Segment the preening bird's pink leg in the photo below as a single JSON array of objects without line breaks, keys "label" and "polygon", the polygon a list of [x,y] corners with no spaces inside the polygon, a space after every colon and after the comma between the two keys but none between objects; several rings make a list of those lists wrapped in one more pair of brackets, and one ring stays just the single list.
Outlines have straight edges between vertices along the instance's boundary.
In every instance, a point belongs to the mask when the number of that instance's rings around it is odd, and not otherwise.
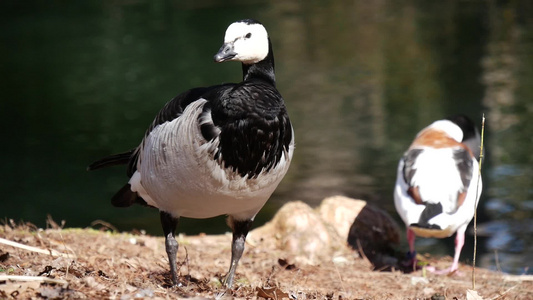
[{"label": "preening bird's pink leg", "polygon": [[412,230],[408,228],[407,231],[407,238],[409,246],[409,250],[411,254],[415,253],[415,238],[416,238],[415,234]]},{"label": "preening bird's pink leg", "polygon": [[454,260],[452,265],[449,271],[450,273],[458,270],[460,254],[464,245],[465,237],[465,230],[463,230],[459,229],[457,232],[455,242],[455,249]]},{"label": "preening bird's pink leg", "polygon": [[414,272],[416,270],[417,258],[416,260],[415,242],[416,236],[414,232],[410,229],[408,227],[407,232],[407,238],[409,246],[409,251],[408,255],[409,259],[409,266],[412,266]]},{"label": "preening bird's pink leg", "polygon": [[460,254],[464,245],[465,238],[465,234],[466,226],[463,228],[459,228],[459,229],[456,234],[455,243],[455,248],[454,259],[452,264],[449,268],[441,270],[432,269],[428,269],[432,272],[436,274],[444,274],[457,273],[458,275],[462,275],[458,270],[459,266],[459,262]]}]

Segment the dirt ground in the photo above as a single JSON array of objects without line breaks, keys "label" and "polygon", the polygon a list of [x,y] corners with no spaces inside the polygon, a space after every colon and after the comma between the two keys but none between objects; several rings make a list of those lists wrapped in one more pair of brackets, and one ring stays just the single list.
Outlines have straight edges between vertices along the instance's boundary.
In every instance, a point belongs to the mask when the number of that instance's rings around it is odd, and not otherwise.
[{"label": "dirt ground", "polygon": [[[236,282],[232,290],[224,292],[220,284],[220,279],[228,269],[230,256],[231,235],[179,236],[179,254],[181,287],[170,287],[168,263],[163,238],[131,233],[119,233],[90,229],[39,229],[24,225],[2,225],[0,229],[0,238],[17,244],[12,245],[0,244],[0,299],[140,299],[145,298],[162,299],[194,298],[285,299],[466,299],[467,290],[472,288],[472,267],[463,264],[460,268],[463,275],[444,276],[427,273],[421,270],[406,275],[398,271],[386,272],[373,271],[369,262],[347,247],[337,250],[330,258],[311,261],[277,248],[276,243],[268,239],[252,238],[247,242],[246,249],[236,274]],[[533,282],[518,276],[510,276],[476,268],[476,290],[483,299],[533,299]],[[438,259],[428,258],[429,262],[436,266],[447,266],[452,262],[450,257]],[[22,249],[20,244],[46,250],[41,254],[35,249]],[[39,281],[26,281],[27,277]]]}]

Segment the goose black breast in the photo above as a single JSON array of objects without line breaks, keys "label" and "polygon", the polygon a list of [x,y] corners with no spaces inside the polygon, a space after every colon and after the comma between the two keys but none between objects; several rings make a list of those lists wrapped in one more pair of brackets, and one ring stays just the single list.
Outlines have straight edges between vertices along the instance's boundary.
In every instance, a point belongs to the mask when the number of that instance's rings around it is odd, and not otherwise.
[{"label": "goose black breast", "polygon": [[[288,115],[281,96],[278,91],[269,84],[260,80],[250,80],[237,85],[230,89],[225,90],[223,94],[210,100],[204,107],[204,111],[211,110],[213,124],[220,129],[219,144],[218,148],[214,155],[214,159],[221,161],[226,168],[230,168],[242,176],[255,177],[264,171],[269,171],[278,164],[284,151],[287,152],[292,138],[292,130]],[[207,140],[212,137],[203,135]]]}]

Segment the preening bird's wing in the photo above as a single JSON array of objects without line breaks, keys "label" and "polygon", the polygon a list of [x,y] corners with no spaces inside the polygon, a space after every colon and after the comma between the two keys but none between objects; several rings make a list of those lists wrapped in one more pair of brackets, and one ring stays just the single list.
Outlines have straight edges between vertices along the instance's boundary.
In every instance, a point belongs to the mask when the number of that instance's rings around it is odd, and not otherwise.
[{"label": "preening bird's wing", "polygon": [[457,168],[461,176],[462,183],[465,190],[469,186],[472,178],[473,164],[472,156],[469,151],[464,148],[458,148],[453,150],[453,157],[456,163]]},{"label": "preening bird's wing", "polygon": [[403,174],[404,180],[409,186],[413,185],[411,184],[416,172],[416,170],[414,167],[416,160],[423,150],[421,149],[414,148],[407,151],[402,158],[404,162]]},{"label": "preening bird's wing", "polygon": [[453,150],[453,158],[456,164],[456,166],[459,172],[462,183],[462,188],[458,191],[457,200],[457,208],[462,205],[466,197],[468,189],[472,179],[473,169],[474,165],[473,164],[473,157],[470,151],[463,147],[459,147]]},{"label": "preening bird's wing", "polygon": [[419,188],[413,184],[413,180],[415,176],[417,170],[414,166],[418,157],[423,151],[423,149],[414,148],[407,151],[404,155],[402,159],[404,163],[403,172],[403,176],[404,180],[408,187],[407,190],[408,195],[418,204],[423,204],[423,202],[420,195]]},{"label": "preening bird's wing", "polygon": [[[466,198],[468,188],[472,179],[473,163],[473,157],[470,151],[465,147],[459,145],[450,149],[450,152],[441,152],[449,155],[441,158],[447,162],[451,157],[455,163],[456,171],[453,171],[453,166],[447,167],[443,167],[445,162],[439,161],[440,156],[429,156],[433,163],[430,168],[425,164],[423,170],[417,170],[417,165],[424,164],[420,159],[428,160],[428,156],[423,151],[432,151],[433,155],[435,154],[434,150],[427,150],[414,148],[407,151],[403,157],[404,166],[403,169],[403,178],[407,186],[407,193],[413,200],[416,204],[425,204],[430,200],[435,201],[435,199],[444,199],[442,193],[450,193],[450,200],[454,198],[453,203],[448,203],[445,210],[449,212],[455,211],[462,205]],[[445,172],[444,176],[448,176],[447,189],[441,190],[442,194],[433,189],[441,186],[436,184],[432,189],[428,181],[427,176],[431,176],[432,180],[438,180],[433,175],[440,172]],[[421,196],[421,187],[419,186],[421,182],[425,182],[424,191]],[[460,181],[453,180],[457,175],[460,175]],[[452,184],[453,182],[457,182],[457,184]]]}]

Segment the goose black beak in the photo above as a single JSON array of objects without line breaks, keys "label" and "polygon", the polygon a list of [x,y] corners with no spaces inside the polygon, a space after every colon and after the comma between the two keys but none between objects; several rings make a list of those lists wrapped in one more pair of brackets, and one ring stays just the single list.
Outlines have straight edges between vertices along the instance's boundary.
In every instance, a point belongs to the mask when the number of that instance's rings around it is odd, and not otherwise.
[{"label": "goose black beak", "polygon": [[234,47],[233,43],[226,43],[222,45],[217,54],[215,54],[214,58],[215,62],[219,62],[218,63],[230,60],[236,56],[237,54],[238,53],[234,52]]}]

